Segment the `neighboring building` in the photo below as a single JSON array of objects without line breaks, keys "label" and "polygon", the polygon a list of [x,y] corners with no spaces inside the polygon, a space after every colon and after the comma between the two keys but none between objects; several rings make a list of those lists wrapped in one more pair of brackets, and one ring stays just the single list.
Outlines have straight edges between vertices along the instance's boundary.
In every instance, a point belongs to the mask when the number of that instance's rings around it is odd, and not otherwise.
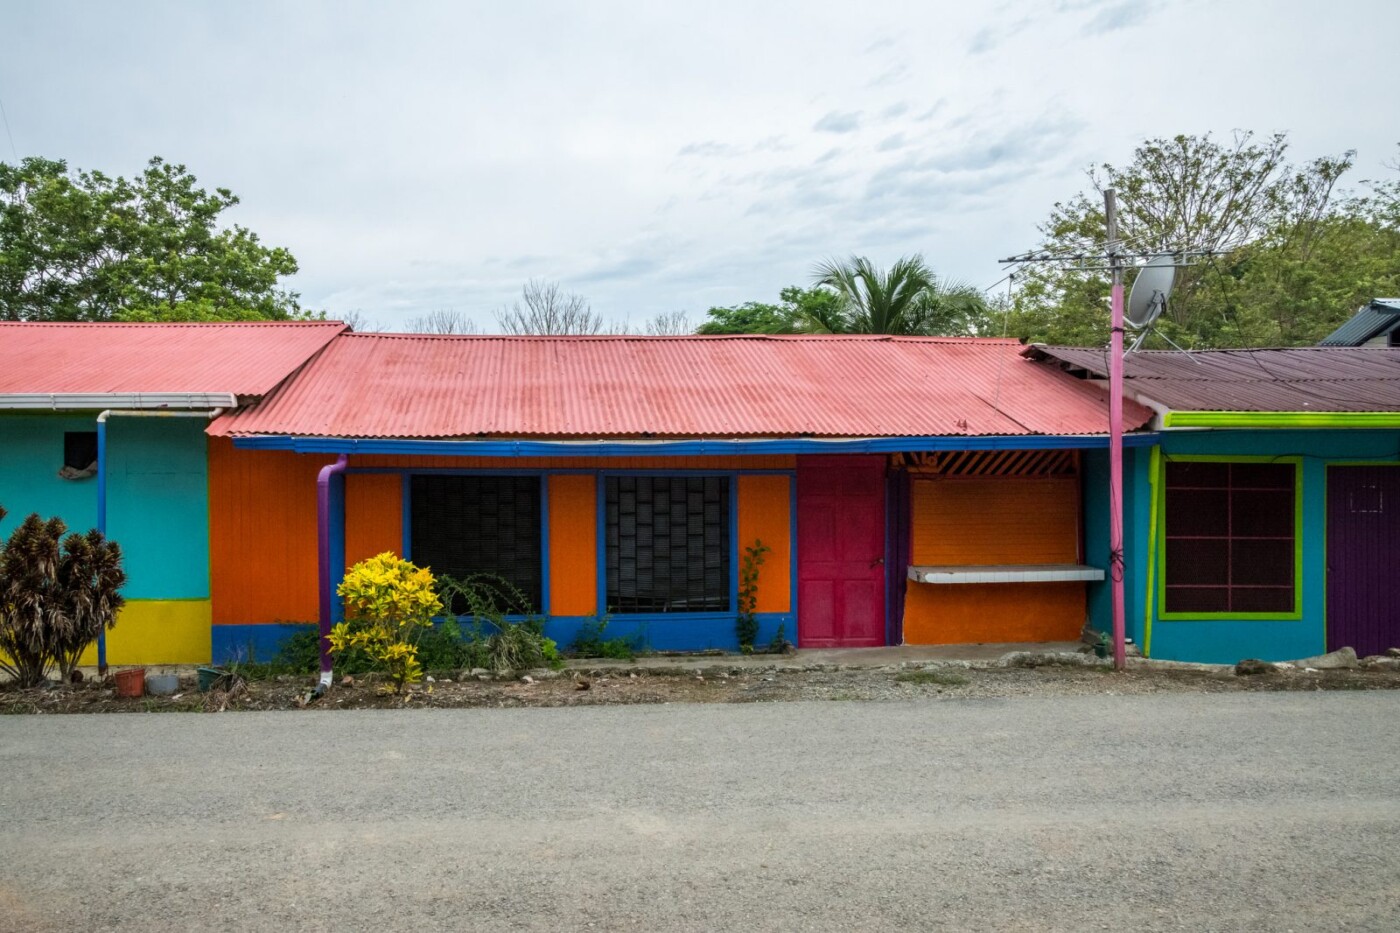
[{"label": "neighboring building", "polygon": [[1358,310],[1355,315],[1331,334],[1319,342],[1319,346],[1350,347],[1370,346],[1389,347],[1400,346],[1400,299],[1375,299]]},{"label": "neighboring building", "polygon": [[[344,567],[380,551],[393,551],[442,573],[492,572],[512,581],[547,618],[548,633],[567,647],[583,624],[606,617],[609,636],[634,636],[653,649],[735,648],[740,568],[747,550],[760,541],[770,549],[759,571],[756,609],[762,643],[779,631],[801,647],[1077,639],[1086,620],[1086,581],[1103,578],[1108,547],[1087,548],[1082,503],[1104,487],[1107,402],[1093,385],[1024,358],[1015,340],[855,336],[611,337],[450,337],[346,333],[261,402],[217,419],[209,428],[214,656],[267,655],[294,627],[337,612],[331,592]],[[1144,425],[1152,412],[1129,403],[1129,427]],[[318,513],[318,476],[326,488]]]},{"label": "neighboring building", "polygon": [[107,644],[108,660],[117,664],[207,662],[210,656],[209,514],[206,428],[210,414],[234,410],[262,396],[345,329],[340,323],[132,324],[68,324],[0,323],[0,502],[10,513],[0,524],[0,536],[7,537],[29,513],[61,517],[74,532],[102,526],[122,546],[128,582],[123,591],[127,601]]},{"label": "neighboring building", "polygon": [[[1155,445],[1128,450],[1124,469],[1129,633],[1152,658],[1231,663],[1247,657],[1274,660],[1296,659],[1349,645],[1365,656],[1400,645],[1400,600],[1395,599],[1396,563],[1400,555],[1400,348],[1298,348],[1294,349],[1138,352],[1126,357],[1125,394],[1154,410]],[[1105,390],[1107,367],[1103,350],[1034,346],[1024,354]],[[1086,511],[1091,556],[1102,551],[1105,516],[1097,494]],[[1108,586],[1095,585],[1090,593],[1093,620],[1099,630],[1109,627]]]}]

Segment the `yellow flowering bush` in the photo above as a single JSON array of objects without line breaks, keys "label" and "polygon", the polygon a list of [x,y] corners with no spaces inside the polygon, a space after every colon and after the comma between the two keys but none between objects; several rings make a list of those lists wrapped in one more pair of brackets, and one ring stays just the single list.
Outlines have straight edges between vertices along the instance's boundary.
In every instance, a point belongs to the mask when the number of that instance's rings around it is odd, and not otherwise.
[{"label": "yellow flowering bush", "polygon": [[340,656],[348,652],[359,651],[391,677],[396,689],[421,679],[423,672],[417,658],[417,637],[443,609],[434,578],[429,570],[386,552],[360,562],[349,570],[336,591],[344,603],[346,621],[333,626],[328,639],[332,655]]}]

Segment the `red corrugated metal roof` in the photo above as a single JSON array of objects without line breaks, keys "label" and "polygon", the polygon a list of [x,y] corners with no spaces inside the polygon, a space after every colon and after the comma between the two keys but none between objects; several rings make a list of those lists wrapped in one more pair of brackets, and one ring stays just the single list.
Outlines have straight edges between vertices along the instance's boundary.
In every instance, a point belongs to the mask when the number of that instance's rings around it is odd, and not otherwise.
[{"label": "red corrugated metal roof", "polygon": [[[1107,398],[1094,387],[1021,357],[1017,341],[998,339],[817,336],[649,337],[459,337],[354,333],[342,335],[300,373],[254,407],[219,419],[210,429],[212,434],[401,438],[520,437],[870,437],[946,435],[1093,434],[1107,431]],[[1151,413],[1131,404],[1126,416],[1133,427],[1144,425]]]},{"label": "red corrugated metal roof", "polygon": [[345,329],[340,322],[242,322],[174,324],[140,323],[0,323],[0,393],[228,393],[240,396],[262,396]]},{"label": "red corrugated metal roof", "polygon": [[[1125,384],[1132,393],[1174,410],[1289,412],[1381,412],[1400,411],[1400,348],[1368,347],[1301,347],[1285,348],[1190,351],[1138,351],[1125,357]],[[1036,346],[1025,349],[1026,355],[1107,378],[1108,362],[1103,349]]]}]

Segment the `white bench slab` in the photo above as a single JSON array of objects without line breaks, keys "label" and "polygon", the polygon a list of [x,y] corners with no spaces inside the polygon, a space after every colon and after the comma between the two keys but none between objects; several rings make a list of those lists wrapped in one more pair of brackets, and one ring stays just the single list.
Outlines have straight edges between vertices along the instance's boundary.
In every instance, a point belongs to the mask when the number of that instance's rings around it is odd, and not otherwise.
[{"label": "white bench slab", "polygon": [[1089,566],[1072,564],[1042,564],[1038,565],[934,565],[912,566],[908,567],[908,578],[916,582],[936,584],[973,584],[1101,581],[1105,579],[1104,569]]}]

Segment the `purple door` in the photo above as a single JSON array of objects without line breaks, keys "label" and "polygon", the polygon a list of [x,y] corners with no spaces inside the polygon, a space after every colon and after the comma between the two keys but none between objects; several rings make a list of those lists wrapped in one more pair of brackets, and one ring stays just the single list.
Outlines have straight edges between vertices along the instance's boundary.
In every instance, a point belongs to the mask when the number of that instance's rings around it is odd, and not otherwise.
[{"label": "purple door", "polygon": [[1396,585],[1400,566],[1400,466],[1332,466],[1328,468],[1327,561],[1327,650],[1350,646],[1361,656],[1383,653],[1390,647],[1400,647],[1400,600]]},{"label": "purple door", "polygon": [[867,647],[885,645],[885,458],[880,456],[804,456],[798,458],[797,491],[799,647]]}]

